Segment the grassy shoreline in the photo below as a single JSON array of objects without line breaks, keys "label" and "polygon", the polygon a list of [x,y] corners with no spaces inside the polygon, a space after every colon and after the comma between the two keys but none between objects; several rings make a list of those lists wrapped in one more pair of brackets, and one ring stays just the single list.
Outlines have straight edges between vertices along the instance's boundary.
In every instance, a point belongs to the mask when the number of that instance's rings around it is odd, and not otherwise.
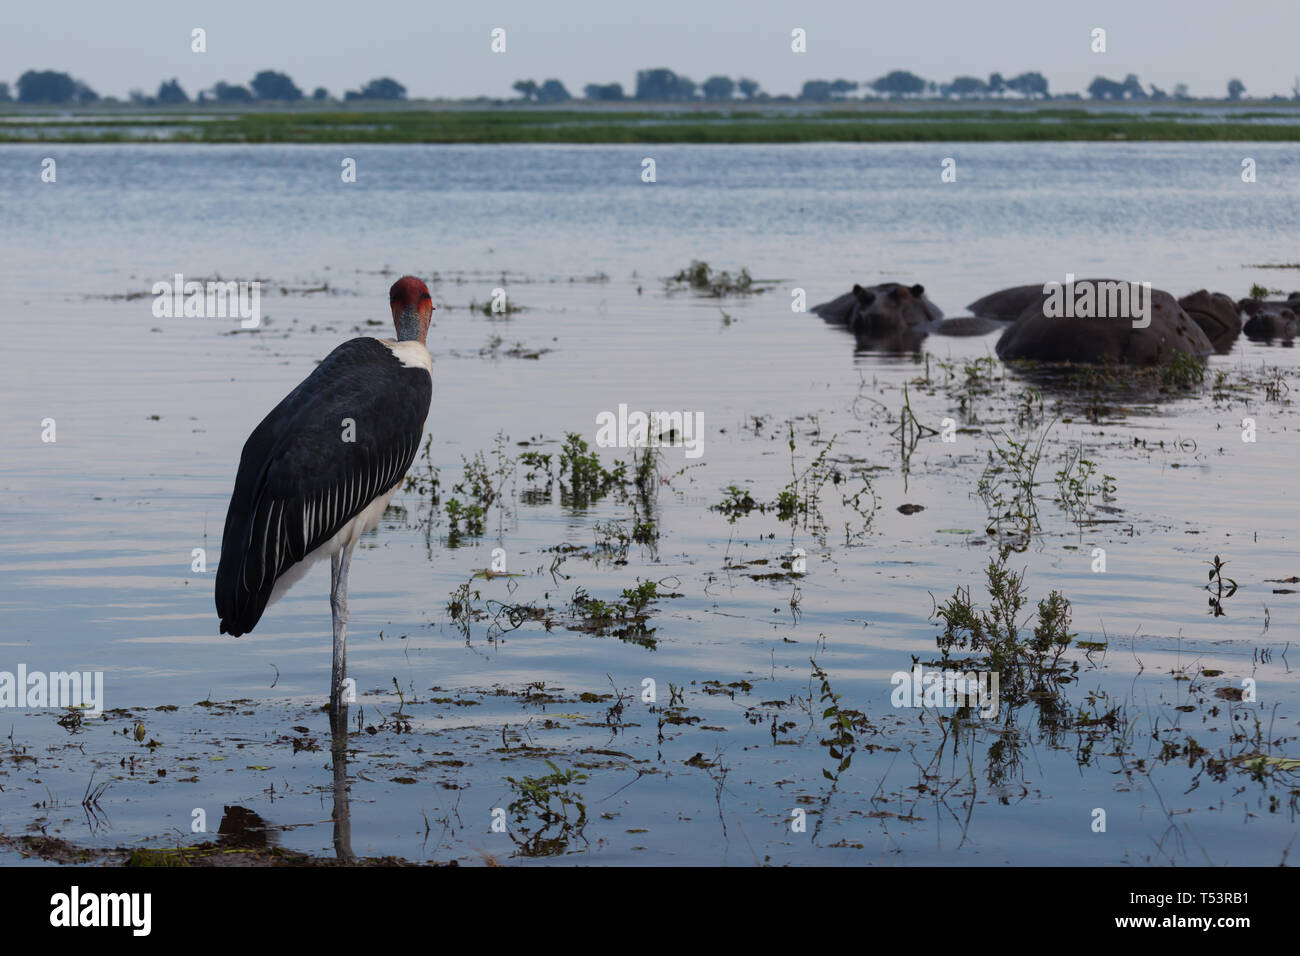
[{"label": "grassy shoreline", "polygon": [[0,116],[0,143],[263,143],[484,144],[495,143],[584,144],[767,144],[829,142],[950,142],[1129,141],[1300,142],[1300,111],[1254,107],[1240,110],[1126,112],[1078,108],[997,109],[948,107],[927,109],[830,109],[817,112],[612,110],[606,109],[420,109],[341,111],[282,110],[236,113],[189,110],[168,115],[153,111],[132,114],[86,111],[78,114],[11,112]]}]

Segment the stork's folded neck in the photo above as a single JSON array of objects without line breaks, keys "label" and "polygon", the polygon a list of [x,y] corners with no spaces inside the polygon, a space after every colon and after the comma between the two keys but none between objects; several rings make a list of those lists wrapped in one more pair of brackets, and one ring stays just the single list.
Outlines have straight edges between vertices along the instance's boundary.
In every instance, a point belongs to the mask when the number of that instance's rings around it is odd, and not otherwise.
[{"label": "stork's folded neck", "polygon": [[416,308],[407,307],[395,318],[395,324],[398,341],[418,341],[423,344],[425,340],[424,332],[419,314]]}]

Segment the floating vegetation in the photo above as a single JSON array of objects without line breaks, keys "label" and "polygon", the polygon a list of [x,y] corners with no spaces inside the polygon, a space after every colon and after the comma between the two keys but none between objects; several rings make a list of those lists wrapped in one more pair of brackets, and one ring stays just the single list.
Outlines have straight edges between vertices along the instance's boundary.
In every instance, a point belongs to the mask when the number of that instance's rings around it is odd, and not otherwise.
[{"label": "floating vegetation", "polygon": [[562,485],[562,499],[568,506],[582,508],[622,487],[628,480],[626,462],[618,461],[612,469],[606,469],[595,452],[591,451],[587,442],[578,433],[567,433],[563,447],[558,456],[559,477]]},{"label": "floating vegetation", "polygon": [[938,430],[922,424],[916,416],[912,408],[908,388],[904,384],[903,391],[903,404],[899,414],[899,425],[889,433],[898,438],[901,464],[904,478],[904,487],[906,490],[910,467],[911,457],[914,453],[921,439],[939,434]]},{"label": "floating vegetation", "polygon": [[428,499],[435,506],[440,502],[440,484],[439,469],[432,461],[432,449],[433,437],[430,433],[425,439],[418,457],[418,465],[414,465],[405,478],[403,491],[412,492],[422,499]]},{"label": "floating vegetation", "polygon": [[1206,363],[1194,356],[1183,352],[1175,352],[1169,362],[1158,366],[1160,385],[1167,390],[1186,390],[1199,385],[1203,382],[1208,370]]},{"label": "floating vegetation", "polygon": [[1082,442],[1067,448],[1065,465],[1056,472],[1057,500],[1079,526],[1089,523],[1094,519],[1098,500],[1107,505],[1115,500],[1117,485],[1114,476],[1104,474],[1097,480],[1097,462],[1083,457]]},{"label": "floating vegetation", "polygon": [[495,296],[491,299],[481,303],[472,299],[468,307],[471,312],[479,313],[490,319],[507,319],[526,310],[524,306],[517,305],[506,295]]},{"label": "floating vegetation", "polygon": [[712,510],[718,511],[727,516],[732,523],[738,518],[757,510],[761,512],[768,510],[768,505],[758,502],[747,489],[742,489],[730,484],[724,491],[724,500],[712,506]]},{"label": "floating vegetation", "polygon": [[1037,470],[1043,454],[1043,447],[1054,422],[1045,426],[1035,440],[1032,436],[1018,442],[1003,429],[1001,442],[991,433],[987,433],[992,443],[985,468],[977,483],[977,494],[986,507],[989,523],[987,533],[1014,541],[1022,548],[1026,546],[1039,522],[1035,493]]},{"label": "floating vegetation", "polygon": [[[735,274],[725,271],[716,272],[708,263],[700,260],[692,260],[690,265],[665,281],[668,291],[687,289],[699,295],[718,298],[759,294],[771,288],[774,283],[768,280],[754,280],[746,266]],[[724,324],[730,324],[730,319],[724,311]]]},{"label": "floating vegetation", "polygon": [[1212,593],[1208,600],[1211,614],[1215,617],[1220,617],[1226,614],[1222,605],[1223,600],[1233,596],[1238,589],[1238,584],[1234,579],[1224,577],[1222,572],[1227,562],[1222,561],[1219,555],[1215,555],[1212,562],[1208,562],[1211,566],[1208,576],[1209,584],[1204,588]]},{"label": "floating vegetation", "polygon": [[1005,705],[1015,708],[1032,694],[1056,696],[1060,684],[1071,680],[1079,665],[1061,666],[1061,659],[1076,635],[1070,632],[1071,603],[1055,589],[1038,602],[1035,629],[1025,636],[1021,613],[1027,601],[1024,573],[1010,570],[1006,564],[1011,550],[1003,547],[985,569],[989,608],[980,610],[973,600],[969,588],[959,586],[948,600],[936,608],[934,615],[943,625],[943,632],[935,639],[942,658],[935,665],[948,669],[985,671],[998,674]]},{"label": "floating vegetation", "polygon": [[791,525],[791,532],[801,528],[823,542],[829,526],[823,506],[822,496],[827,484],[840,489],[841,505],[857,517],[856,528],[853,521],[846,521],[846,540],[866,535],[880,506],[870,476],[864,468],[852,468],[848,476],[841,469],[841,463],[830,456],[838,436],[832,436],[805,467],[799,469],[795,431],[791,422],[788,427],[791,479],[770,502],[755,499],[750,491],[734,485],[727,486],[722,501],[711,506],[711,510],[725,514],[731,524],[754,512],[774,514],[778,520]]},{"label": "floating vegetation", "polygon": [[587,775],[572,768],[561,769],[550,760],[545,760],[550,773],[542,776],[507,777],[507,781],[518,794],[508,807],[520,836],[511,831],[511,837],[519,848],[520,855],[528,857],[554,856],[564,853],[572,839],[584,839],[583,830],[587,823],[587,808],[575,786],[587,782]]},{"label": "floating vegetation", "polygon": [[593,598],[582,587],[576,590],[569,605],[572,618],[567,625],[570,629],[601,636],[614,636],[624,641],[641,645],[652,650],[658,645],[654,636],[655,628],[648,627],[650,603],[660,598],[681,596],[667,593],[661,594],[655,581],[641,581],[636,586],[621,591],[621,600],[608,602]]},{"label": "floating vegetation", "polygon": [[483,452],[479,451],[469,458],[462,455],[462,478],[450,488],[455,497],[449,497],[444,507],[448,522],[448,544],[454,548],[463,537],[477,537],[485,534],[485,524],[489,510],[495,507],[502,523],[509,514],[508,500],[504,493],[505,485],[514,478],[516,466],[505,450],[506,436],[499,432],[496,437],[493,452],[493,464],[490,468]]},{"label": "floating vegetation", "polygon": [[475,503],[462,504],[457,498],[449,498],[445,506],[448,523],[448,533],[449,541],[453,546],[466,536],[477,537],[484,534],[486,513],[483,507]]},{"label": "floating vegetation", "polygon": [[812,837],[815,842],[827,815],[826,810],[839,785],[841,775],[849,769],[858,745],[858,735],[876,731],[869,719],[860,711],[840,706],[841,695],[833,691],[827,674],[813,657],[810,661],[812,668],[812,680],[820,682],[817,692],[822,720],[826,721],[828,736],[820,740],[832,762],[833,769],[823,767],[821,775],[831,783],[822,799]]},{"label": "floating vegetation", "polygon": [[[965,361],[959,368],[956,362],[945,360],[936,361],[937,369],[945,375],[941,386],[958,402],[960,414],[969,423],[978,423],[977,405],[979,400],[995,395],[1006,386],[1006,369],[994,356],[984,356]],[[910,413],[911,409],[905,393],[905,411]],[[930,380],[927,355],[927,371],[926,382]]]}]

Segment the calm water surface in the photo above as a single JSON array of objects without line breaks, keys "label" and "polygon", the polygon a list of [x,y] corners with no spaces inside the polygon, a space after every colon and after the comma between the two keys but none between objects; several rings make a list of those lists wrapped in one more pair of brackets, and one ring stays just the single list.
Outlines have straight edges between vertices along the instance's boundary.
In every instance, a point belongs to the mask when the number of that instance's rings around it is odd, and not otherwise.
[{"label": "calm water surface", "polygon": [[[916,357],[857,352],[850,337],[790,308],[795,288],[813,305],[860,282],[917,281],[950,316],[992,289],[1075,274],[1132,277],[1180,295],[1204,287],[1242,297],[1253,283],[1300,288],[1295,272],[1257,267],[1294,261],[1300,155],[1277,144],[954,144],[762,147],[291,147],[89,146],[0,148],[0,295],[5,337],[0,406],[0,670],[103,670],[110,717],[69,732],[49,709],[7,710],[0,833],[46,832],[91,847],[190,842],[192,810],[244,805],[272,823],[282,846],[331,854],[332,773],[323,703],[329,675],[328,571],[318,566],[243,639],[217,636],[211,592],[226,504],[244,437],[335,344],[354,334],[384,334],[392,273],[434,278],[432,457],[446,490],[498,433],[553,453],[567,431],[595,441],[595,415],[619,407],[703,411],[706,452],[696,463],[666,448],[656,505],[657,547],[630,546],[625,564],[592,553],[598,523],[632,518],[632,504],[613,495],[585,509],[527,491],[521,472],[482,537],[448,541],[446,518],[409,492],[359,550],[352,577],[349,663],[364,714],[348,756],[354,852],[426,860],[538,859],[492,828],[492,811],[520,798],[510,779],[573,767],[588,820],[558,844],[519,842],[575,863],[1278,863],[1295,830],[1295,779],[1255,780],[1230,761],[1222,779],[1160,753],[1169,727],[1215,754],[1300,756],[1297,683],[1286,657],[1300,601],[1280,580],[1300,574],[1292,491],[1300,443],[1286,389],[1213,399],[1209,387],[1157,403],[1116,401],[1094,421],[1068,411],[1052,428],[1040,472],[1042,531],[1010,562],[1025,571],[1030,607],[1054,588],[1071,598],[1078,639],[1108,646],[1066,655],[1081,666],[1065,697],[1126,708],[1126,744],[1043,737],[1026,707],[1016,758],[1008,761],[997,725],[964,724],[958,749],[932,713],[891,708],[889,675],[935,656],[934,604],[966,585],[982,600],[983,569],[996,551],[975,486],[1023,382],[1012,378],[968,420],[940,367],[991,356],[995,338],[930,338]],[[607,601],[646,578],[681,596],[654,603],[655,647],[530,623],[494,639],[478,621],[467,636],[448,619],[447,598],[502,549],[514,578],[473,581],[483,599],[564,607],[577,587]],[[710,507],[734,484],[769,502],[791,480],[790,422],[801,471],[829,441],[842,475],[869,473],[880,508],[865,535],[831,489],[824,535],[757,513],[732,523]],[[243,333],[228,319],[155,319],[149,288],[175,275],[263,280],[263,329]],[[1104,523],[1079,526],[1050,501],[1066,448],[1079,442],[1117,486]],[[695,259],[776,281],[766,294],[721,301],[665,292],[663,280]],[[813,657],[837,695],[871,724],[832,791],[826,728]],[[1242,341],[1210,371],[1296,382],[1296,352]],[[953,444],[923,438],[903,469],[896,435],[905,387],[919,421],[968,425]],[[1207,613],[1206,562],[1218,553],[1239,586],[1219,618]],[[501,287],[525,311],[496,322],[466,308]],[[808,551],[808,573],[797,581],[759,579],[796,546]],[[110,785],[93,814],[78,806],[91,776]],[[1213,695],[1254,679],[1255,703]],[[662,723],[670,684],[682,689],[675,722]],[[534,361],[505,356],[514,343],[549,351]],[[1242,157],[1256,159],[1258,182],[1240,182]],[[40,182],[43,157],[57,159],[57,183]],[[1257,419],[1258,442],[1239,440],[1244,416]],[[342,158],[357,160],[357,183],[340,182]],[[640,182],[644,156],[656,159],[658,183]],[[659,707],[640,701],[644,679],[656,681]],[[944,158],[957,159],[957,183],[939,181]],[[1092,548],[1107,549],[1107,573],[1092,573]],[[191,571],[193,548],[207,549],[208,573]],[[44,418],[57,421],[57,443],[40,441]],[[809,813],[807,833],[789,826],[797,808]],[[559,545],[583,548],[555,565]]]}]

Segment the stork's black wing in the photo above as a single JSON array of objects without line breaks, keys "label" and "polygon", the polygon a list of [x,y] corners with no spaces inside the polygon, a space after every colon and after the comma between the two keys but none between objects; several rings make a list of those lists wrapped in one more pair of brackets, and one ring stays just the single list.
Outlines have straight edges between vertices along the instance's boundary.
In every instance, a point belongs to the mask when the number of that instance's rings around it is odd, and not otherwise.
[{"label": "stork's black wing", "polygon": [[405,366],[392,349],[377,339],[362,337],[341,344],[259,424],[245,444],[225,524],[215,595],[222,632],[238,636],[253,629],[265,609],[277,577],[329,540],[374,499],[401,481],[416,455],[431,402],[432,380],[426,368]]}]

